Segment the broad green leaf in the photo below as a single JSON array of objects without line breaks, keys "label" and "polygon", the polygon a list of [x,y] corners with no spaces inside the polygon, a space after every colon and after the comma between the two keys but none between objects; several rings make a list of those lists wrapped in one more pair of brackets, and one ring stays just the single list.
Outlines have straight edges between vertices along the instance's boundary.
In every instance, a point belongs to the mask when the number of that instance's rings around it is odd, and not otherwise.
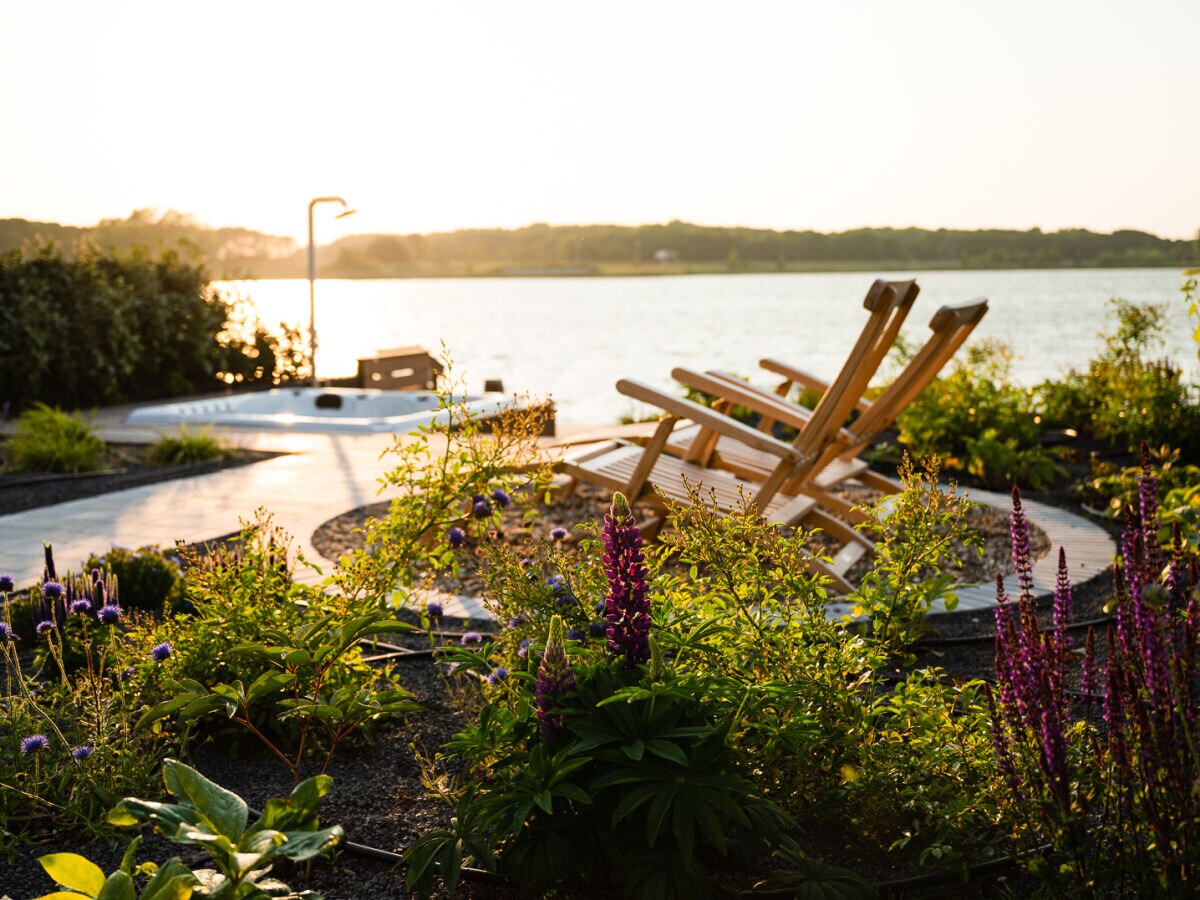
[{"label": "broad green leaf", "polygon": [[630,743],[623,745],[621,749],[632,761],[641,761],[645,751],[645,744],[640,738]]},{"label": "broad green leaf", "polygon": [[231,842],[236,843],[246,829],[248,820],[247,804],[238,795],[219,786],[204,777],[197,771],[176,760],[168,759],[164,763],[164,776],[168,790],[174,795],[188,800]]},{"label": "broad green leaf", "polygon": [[276,850],[274,855],[281,856],[294,861],[302,861],[308,859],[341,842],[344,836],[343,828],[339,825],[314,831],[292,832],[285,834],[287,840]]},{"label": "broad green leaf", "polygon": [[97,900],[136,900],[136,892],[132,877],[126,873],[118,871],[110,875],[96,896]]},{"label": "broad green leaf", "polygon": [[82,856],[74,853],[58,853],[39,857],[39,863],[47,873],[58,885],[95,897],[104,886],[106,878],[99,866]]},{"label": "broad green leaf", "polygon": [[146,886],[140,896],[140,900],[189,900],[198,881],[191,871],[177,856],[166,861]]},{"label": "broad green leaf", "polygon": [[687,756],[679,746],[671,741],[655,738],[646,741],[645,746],[648,751],[657,756],[682,766],[687,766]]},{"label": "broad green leaf", "polygon": [[34,900],[80,900],[80,898],[90,897],[93,895],[85,895],[72,891],[56,891],[38,897]]}]

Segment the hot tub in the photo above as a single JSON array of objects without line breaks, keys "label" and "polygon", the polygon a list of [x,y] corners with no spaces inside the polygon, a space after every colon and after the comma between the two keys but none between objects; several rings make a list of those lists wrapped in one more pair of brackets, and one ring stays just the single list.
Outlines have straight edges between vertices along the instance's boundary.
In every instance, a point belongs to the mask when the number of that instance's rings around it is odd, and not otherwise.
[{"label": "hot tub", "polygon": [[[438,394],[421,391],[386,391],[369,389],[296,387],[143,407],[129,413],[125,421],[130,424],[158,424],[239,426],[253,429],[332,433],[407,433],[422,425],[445,422],[451,414],[446,410],[438,410]],[[470,413],[483,418],[493,416],[513,401],[501,394],[482,394],[460,398]]]}]

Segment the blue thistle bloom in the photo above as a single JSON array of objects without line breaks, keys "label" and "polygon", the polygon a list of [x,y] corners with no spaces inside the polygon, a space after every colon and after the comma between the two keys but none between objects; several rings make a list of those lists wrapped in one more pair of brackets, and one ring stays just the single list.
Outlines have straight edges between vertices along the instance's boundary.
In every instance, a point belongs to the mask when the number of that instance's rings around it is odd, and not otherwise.
[{"label": "blue thistle bloom", "polygon": [[56,600],[62,597],[64,592],[64,588],[62,584],[56,581],[51,580],[43,583],[41,587],[42,596],[49,600]]},{"label": "blue thistle bloom", "polygon": [[605,637],[608,631],[608,625],[607,621],[594,621],[589,624],[588,629],[589,635],[594,638]]},{"label": "blue thistle bloom", "polygon": [[128,680],[130,678],[135,674],[135,669],[131,666],[121,671],[118,675],[118,679],[122,681]]},{"label": "blue thistle bloom", "polygon": [[73,614],[80,615],[85,615],[91,612],[92,608],[91,602],[86,599],[77,599],[71,603],[70,609]]},{"label": "blue thistle bloom", "polygon": [[571,628],[566,633],[566,639],[572,641],[584,641],[588,635],[586,631],[580,628]]},{"label": "blue thistle bloom", "polygon": [[50,744],[49,739],[43,734],[38,733],[22,738],[19,745],[21,753],[25,755],[42,752],[48,748]]},{"label": "blue thistle bloom", "polygon": [[7,622],[0,621],[0,642],[4,642],[16,640],[17,638],[15,633]]},{"label": "blue thistle bloom", "polygon": [[426,608],[426,613],[431,618],[439,618],[443,616],[444,610],[442,603],[435,600],[427,601]]},{"label": "blue thistle bloom", "polygon": [[500,508],[507,508],[511,502],[511,498],[509,494],[501,488],[495,488],[491,493],[492,498]]},{"label": "blue thistle bloom", "polygon": [[171,642],[162,642],[151,648],[151,656],[154,661],[161,663],[171,656],[173,649]]},{"label": "blue thistle bloom", "polygon": [[7,574],[0,574],[0,592],[9,593],[13,591],[15,587],[14,581],[11,575]]},{"label": "blue thistle bloom", "polygon": [[473,631],[468,631],[463,634],[460,639],[461,646],[467,646],[482,643],[482,637],[480,633]]},{"label": "blue thistle bloom", "polygon": [[487,677],[488,684],[495,686],[507,679],[510,673],[508,669],[502,666],[495,668]]},{"label": "blue thistle bloom", "polygon": [[46,635],[54,629],[54,625],[52,621],[44,620],[37,623],[35,627],[35,630],[38,635]]},{"label": "blue thistle bloom", "polygon": [[566,585],[565,578],[560,574],[555,574],[548,576],[545,580],[545,584],[554,590]]},{"label": "blue thistle bloom", "polygon": [[94,751],[93,748],[87,745],[81,745],[72,749],[71,754],[72,758],[79,761],[85,760],[92,755]]},{"label": "blue thistle bloom", "polygon": [[552,540],[559,541],[565,539],[568,535],[567,529],[562,527],[556,527],[550,531],[550,537]]},{"label": "blue thistle bloom", "polygon": [[556,606],[562,607],[574,605],[578,605],[580,600],[568,590],[556,594]]},{"label": "blue thistle bloom", "polygon": [[476,501],[473,506],[472,514],[477,519],[481,519],[488,518],[492,513],[492,509],[490,503],[484,498]]},{"label": "blue thistle bloom", "polygon": [[518,647],[517,654],[519,658],[527,658],[532,639],[526,638],[521,641]]},{"label": "blue thistle bloom", "polygon": [[98,616],[99,621],[105,625],[114,625],[119,622],[122,616],[122,611],[119,605],[111,603],[101,606]]},{"label": "blue thistle bloom", "polygon": [[451,546],[456,548],[462,545],[466,539],[466,532],[460,527],[454,526],[449,529],[447,533],[447,541]]},{"label": "blue thistle bloom", "polygon": [[528,620],[526,616],[522,615],[519,615],[509,620],[508,627],[514,629],[524,624],[526,624]]}]

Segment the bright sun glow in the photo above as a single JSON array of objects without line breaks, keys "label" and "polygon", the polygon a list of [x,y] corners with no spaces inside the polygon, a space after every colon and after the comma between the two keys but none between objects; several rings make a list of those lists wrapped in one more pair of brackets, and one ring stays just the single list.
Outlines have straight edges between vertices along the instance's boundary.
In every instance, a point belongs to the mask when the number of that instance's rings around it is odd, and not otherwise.
[{"label": "bright sun glow", "polygon": [[1194,200],[1200,193],[1200,120],[1188,106],[1200,79],[1200,5],[1191,0],[1076,3],[1023,0],[1005,5],[867,0],[820,4],[798,2],[496,3],[295,2],[220,0],[200,5],[129,0],[6,3],[0,13],[0,99],[8,128],[0,147],[0,215],[87,225],[143,207],[181,210],[210,225],[239,225],[302,239],[308,198],[338,193],[361,211],[352,219],[321,224],[325,240],[353,232],[403,232],[547,222],[636,224],[677,218],[708,224],[832,230],[864,225],[1137,229],[1190,238],[1200,223]]}]

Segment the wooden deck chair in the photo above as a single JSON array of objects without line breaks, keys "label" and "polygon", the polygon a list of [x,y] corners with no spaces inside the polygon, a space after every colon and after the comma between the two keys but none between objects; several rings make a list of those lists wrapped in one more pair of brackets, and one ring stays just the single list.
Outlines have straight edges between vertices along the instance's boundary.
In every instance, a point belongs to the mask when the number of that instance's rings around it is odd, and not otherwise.
[{"label": "wooden deck chair", "polygon": [[[786,395],[790,382],[779,392],[784,405],[776,407],[777,411],[788,412],[796,408],[804,409],[804,419],[800,421],[793,415],[777,415],[752,401],[761,391],[746,385],[752,393],[742,393],[736,385],[736,379],[727,379],[716,387],[674,376],[689,386],[716,395],[719,399],[714,408],[725,412],[738,404],[749,406],[763,415],[758,429],[768,434],[776,420],[799,429],[793,445],[813,462],[856,406],[882,361],[890,349],[919,292],[915,280],[892,282],[879,279],[872,284],[863,302],[870,315],[832,386],[822,383],[822,398],[811,411],[787,402]],[[696,425],[677,430],[668,444],[668,451],[700,465],[712,465],[718,436],[713,430]],[[752,472],[759,473],[760,465],[752,467]]]},{"label": "wooden deck chair", "polygon": [[[859,398],[855,405],[861,413],[850,425],[828,432],[828,440],[781,486],[787,493],[808,495],[820,501],[822,506],[861,522],[865,517],[831,491],[851,477],[889,495],[901,489],[895,482],[869,470],[859,456],[933,380],[987,313],[986,298],[959,305],[941,307],[930,320],[931,336],[893,382],[872,402]],[[716,371],[699,374],[678,367],[672,374],[679,382],[751,408],[799,429],[801,438],[814,414],[803,407]],[[761,480],[771,461],[747,445],[723,437],[716,441],[709,457],[697,462],[720,466],[748,480]],[[774,361],[763,360],[764,366],[798,384],[811,377],[796,369]]]},{"label": "wooden deck chair", "polygon": [[[843,545],[828,565],[814,558],[810,568],[831,578],[835,589],[843,593],[853,590],[844,573],[874,545],[846,524],[819,509],[817,500],[805,495],[791,496],[779,490],[807,460],[802,451],[699,404],[663,392],[638,382],[624,379],[616,383],[620,393],[662,409],[665,414],[646,446],[614,441],[562,459],[555,468],[572,478],[624,493],[631,502],[643,501],[665,510],[665,500],[690,503],[689,485],[698,489],[702,497],[713,498],[721,511],[728,512],[739,507],[745,497],[751,500],[768,521],[779,524],[818,527]],[[673,429],[680,420],[688,420],[723,436],[746,444],[774,461],[770,471],[757,483],[747,483],[730,472],[695,464],[663,452]]]}]

